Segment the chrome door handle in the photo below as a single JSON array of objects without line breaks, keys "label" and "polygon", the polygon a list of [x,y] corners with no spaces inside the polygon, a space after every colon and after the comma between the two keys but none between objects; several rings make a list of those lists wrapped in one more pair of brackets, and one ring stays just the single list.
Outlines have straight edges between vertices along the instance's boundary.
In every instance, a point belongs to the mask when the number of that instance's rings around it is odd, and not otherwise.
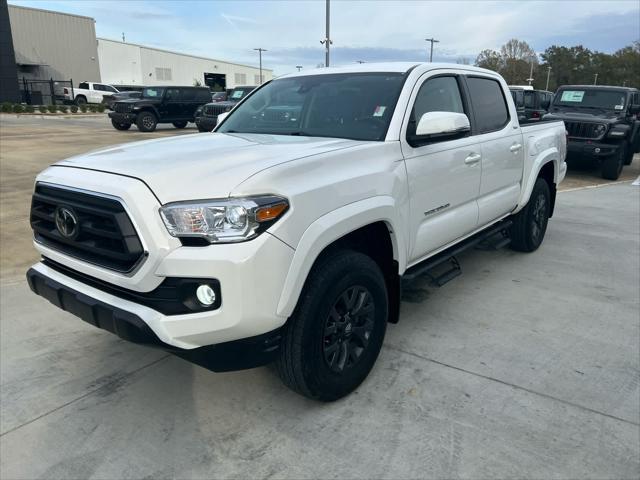
[{"label": "chrome door handle", "polygon": [[510,147],[510,151],[514,153],[518,152],[522,147],[522,145],[520,144],[515,144]]},{"label": "chrome door handle", "polygon": [[464,163],[468,165],[472,165],[478,163],[481,159],[481,155],[479,154],[474,153],[470,154],[465,158]]}]

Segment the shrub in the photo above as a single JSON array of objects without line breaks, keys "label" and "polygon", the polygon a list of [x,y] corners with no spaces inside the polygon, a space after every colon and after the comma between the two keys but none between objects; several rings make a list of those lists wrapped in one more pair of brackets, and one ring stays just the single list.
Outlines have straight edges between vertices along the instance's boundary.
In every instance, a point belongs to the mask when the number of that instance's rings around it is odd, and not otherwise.
[{"label": "shrub", "polygon": [[50,114],[51,113],[56,113],[57,109],[57,106],[52,104],[53,105],[48,105],[47,108]]},{"label": "shrub", "polygon": [[26,105],[25,108],[25,112],[28,113],[34,113],[35,111],[35,107],[32,105]]},{"label": "shrub", "polygon": [[47,112],[47,106],[45,105],[40,105],[38,108],[39,112],[44,114],[45,113]]},{"label": "shrub", "polygon": [[23,111],[23,106],[20,104],[17,104],[13,105],[13,112],[16,113],[22,113]]},{"label": "shrub", "polygon": [[105,105],[101,104],[99,104],[96,108],[99,113],[104,113],[105,109]]},{"label": "shrub", "polygon": [[82,105],[80,106],[80,110],[82,113],[86,113],[87,111],[87,107],[86,105]]},{"label": "shrub", "polygon": [[58,105],[58,111],[62,113],[67,113],[68,109],[69,108],[65,105]]},{"label": "shrub", "polygon": [[13,106],[12,104],[8,102],[4,102],[1,106],[1,111],[4,113],[9,113],[13,111]]},{"label": "shrub", "polygon": [[74,105],[73,104],[70,108],[71,113],[75,113],[74,114],[78,112],[78,106]]}]

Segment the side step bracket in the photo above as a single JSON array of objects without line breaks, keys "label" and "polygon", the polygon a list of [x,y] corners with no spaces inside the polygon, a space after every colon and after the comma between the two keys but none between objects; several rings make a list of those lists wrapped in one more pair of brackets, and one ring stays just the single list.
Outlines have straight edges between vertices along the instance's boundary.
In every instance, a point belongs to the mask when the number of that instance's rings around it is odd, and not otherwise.
[{"label": "side step bracket", "polygon": [[[499,249],[504,247],[510,243],[510,239],[508,233],[508,229],[512,224],[512,220],[504,220],[489,228],[476,234],[422,262],[409,268],[402,277],[402,283],[405,285],[420,277],[426,276],[434,285],[439,287],[445,284],[462,273],[461,268],[456,256],[462,252],[470,248],[491,249]],[[492,238],[500,235],[499,239]]]}]

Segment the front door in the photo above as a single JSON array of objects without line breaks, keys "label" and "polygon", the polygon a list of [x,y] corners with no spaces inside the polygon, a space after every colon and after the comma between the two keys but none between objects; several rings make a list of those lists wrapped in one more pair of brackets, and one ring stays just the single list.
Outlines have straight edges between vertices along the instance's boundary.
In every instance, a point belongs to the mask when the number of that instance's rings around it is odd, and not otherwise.
[{"label": "front door", "polygon": [[461,138],[418,144],[411,140],[418,121],[425,112],[444,111],[469,114],[468,103],[465,99],[460,78],[456,72],[452,70],[426,73],[418,82],[410,100],[411,114],[404,122],[401,137],[401,144],[407,170],[409,184],[411,227],[410,263],[415,263],[451,242],[471,232],[476,228],[478,216],[477,198],[480,186],[481,170],[481,151],[477,138],[472,135]]},{"label": "front door", "polygon": [[166,120],[178,120],[184,118],[184,103],[182,100],[182,94],[180,89],[176,88],[167,88],[164,99],[164,108],[165,112]]}]

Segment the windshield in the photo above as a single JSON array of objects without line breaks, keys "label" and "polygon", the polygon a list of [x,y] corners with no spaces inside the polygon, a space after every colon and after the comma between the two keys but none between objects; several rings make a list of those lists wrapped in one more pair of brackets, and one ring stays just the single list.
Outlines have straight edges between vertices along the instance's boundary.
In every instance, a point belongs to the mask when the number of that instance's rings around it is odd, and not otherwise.
[{"label": "windshield", "polygon": [[148,87],[149,88],[144,88],[142,92],[142,97],[147,98],[160,98],[162,97],[164,92],[164,88]]},{"label": "windshield", "polygon": [[273,81],[259,90],[234,110],[217,131],[224,133],[256,133],[343,138],[358,140],[383,140],[403,84],[404,75],[400,73],[359,73],[355,74],[330,74],[285,78]]},{"label": "windshield", "polygon": [[566,89],[557,92],[553,105],[557,107],[561,106],[577,108],[589,108],[613,110],[620,111],[624,110],[625,106],[626,92],[622,91],[610,90],[584,89]]}]

